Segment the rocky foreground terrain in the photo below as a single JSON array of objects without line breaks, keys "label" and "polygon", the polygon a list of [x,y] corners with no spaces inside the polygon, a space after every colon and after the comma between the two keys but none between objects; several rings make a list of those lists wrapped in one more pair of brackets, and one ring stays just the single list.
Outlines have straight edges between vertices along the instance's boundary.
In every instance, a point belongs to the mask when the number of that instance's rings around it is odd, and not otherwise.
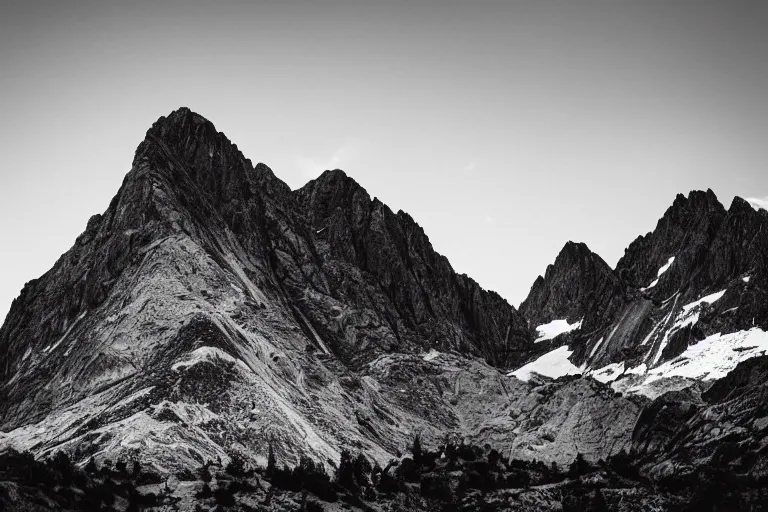
[{"label": "rocky foreground terrain", "polygon": [[[394,212],[342,171],[332,169],[294,192],[263,164],[253,165],[211,122],[183,107],[153,124],[136,151],[133,166],[105,213],[92,217],[82,235],[45,275],[26,284],[0,330],[0,503],[17,510],[241,507],[260,511],[318,507],[387,510],[467,509],[556,510],[683,510],[703,504],[759,510],[767,465],[768,408],[766,398],[768,213],[737,197],[727,210],[710,191],[679,195],[652,232],[634,240],[614,269],[583,244],[568,242],[518,309],[453,269],[447,259],[434,251],[421,227],[406,212]],[[729,482],[719,502],[700,489],[701,482]],[[344,467],[351,453],[357,473],[351,481]],[[108,497],[86,503],[79,496]],[[417,437],[425,455],[413,451]]]}]

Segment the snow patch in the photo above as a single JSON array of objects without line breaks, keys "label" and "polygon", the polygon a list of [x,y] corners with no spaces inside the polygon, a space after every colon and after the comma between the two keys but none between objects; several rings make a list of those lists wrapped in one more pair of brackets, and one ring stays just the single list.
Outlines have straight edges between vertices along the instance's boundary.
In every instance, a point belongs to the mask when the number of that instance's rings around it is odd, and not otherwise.
[{"label": "snow patch", "polygon": [[748,275],[748,276],[743,277],[742,280],[743,282],[748,283],[750,280],[751,278],[752,277]]},{"label": "snow patch", "polygon": [[718,300],[725,294],[726,290],[722,290],[722,291],[711,294],[704,297],[696,301],[689,304],[683,306],[683,311],[687,312],[696,307],[704,303],[711,304]]},{"label": "snow patch", "polygon": [[642,291],[645,291],[657,285],[661,276],[670,268],[676,258],[673,256],[669,258],[667,263],[660,268],[657,272],[657,278],[647,287],[639,289]]},{"label": "snow patch", "polygon": [[435,349],[431,349],[428,353],[423,356],[423,360],[426,361],[431,361],[435,359],[439,356],[441,355],[441,353]]},{"label": "snow patch", "polygon": [[[666,331],[661,341],[658,349],[651,364],[655,365],[659,360],[671,337],[676,331],[696,324],[699,319],[699,309],[702,304],[711,304],[718,300],[725,294],[726,290],[724,290],[705,296],[698,300],[683,306],[682,309],[671,328]],[[674,306],[670,313],[674,310]],[[664,323],[666,325],[666,318]]]},{"label": "snow patch", "polygon": [[724,377],[742,361],[765,354],[768,350],[768,333],[758,328],[753,328],[749,330],[726,334],[715,333],[694,345],[688,347],[679,357],[646,371],[645,364],[626,372],[646,376],[642,382],[630,388],[628,392],[643,394],[649,397],[652,393],[650,386],[653,382],[672,377],[679,377],[700,380],[712,380]]},{"label": "snow patch", "polygon": [[553,339],[559,335],[579,329],[582,325],[583,319],[581,319],[577,322],[570,324],[568,323],[567,319],[561,319],[557,320],[554,320],[546,324],[541,325],[536,328],[537,333],[539,337],[535,341],[536,344],[542,341]]},{"label": "snow patch", "polygon": [[509,372],[507,376],[513,376],[523,381],[528,381],[535,374],[541,375],[552,378],[557,378],[563,376],[581,374],[581,370],[570,362],[568,359],[573,352],[566,346],[562,346],[541,356],[537,359],[527,364],[516,370]]},{"label": "snow patch", "polygon": [[589,376],[603,383],[606,383],[614,381],[624,373],[624,362],[620,362],[607,365],[602,368],[589,373]]}]

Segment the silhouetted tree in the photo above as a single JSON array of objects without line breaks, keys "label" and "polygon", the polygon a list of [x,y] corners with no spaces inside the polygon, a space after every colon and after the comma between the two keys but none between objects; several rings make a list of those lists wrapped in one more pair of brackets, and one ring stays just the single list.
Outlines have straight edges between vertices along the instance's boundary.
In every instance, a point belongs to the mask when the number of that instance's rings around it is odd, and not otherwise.
[{"label": "silhouetted tree", "polygon": [[199,498],[210,498],[213,494],[211,489],[208,483],[206,483],[208,482],[204,483],[201,489],[196,495]]},{"label": "silhouetted tree", "polygon": [[268,457],[267,461],[266,474],[267,478],[270,478],[274,473],[276,469],[276,460],[272,443],[270,441],[268,449]]},{"label": "silhouetted tree", "polygon": [[355,469],[351,454],[348,450],[343,449],[341,453],[338,467],[336,473],[336,480],[337,484],[353,493],[357,491],[357,487],[355,483]]},{"label": "silhouetted tree", "polygon": [[416,435],[412,445],[411,450],[413,461],[417,464],[421,464],[423,454],[419,435]]},{"label": "silhouetted tree", "polygon": [[127,465],[125,461],[121,460],[120,460],[116,463],[115,468],[116,470],[119,475],[124,478],[128,476]]},{"label": "silhouetted tree", "polygon": [[493,449],[489,452],[488,457],[488,462],[491,467],[491,468],[495,468],[498,464],[499,463],[501,458],[499,452],[495,449]]},{"label": "silhouetted tree", "polygon": [[360,452],[354,461],[354,475],[355,483],[360,487],[366,487],[370,485],[370,476],[373,469],[368,459]]},{"label": "silhouetted tree", "polygon": [[577,478],[589,472],[590,468],[588,464],[581,453],[578,453],[575,459],[569,468],[568,475],[571,478]]},{"label": "silhouetted tree", "polygon": [[589,512],[608,512],[609,509],[604,496],[601,489],[596,490],[594,499],[590,502]]},{"label": "silhouetted tree", "polygon": [[133,461],[132,476],[134,478],[138,477],[141,473],[142,469],[142,465],[138,459],[137,459]]}]

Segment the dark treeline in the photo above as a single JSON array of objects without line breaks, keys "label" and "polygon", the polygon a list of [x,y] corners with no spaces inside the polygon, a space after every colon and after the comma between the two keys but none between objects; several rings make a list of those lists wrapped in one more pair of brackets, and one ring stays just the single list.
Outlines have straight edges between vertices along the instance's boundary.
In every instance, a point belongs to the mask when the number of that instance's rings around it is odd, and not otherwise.
[{"label": "dark treeline", "polygon": [[7,509],[9,505],[22,500],[42,509],[99,511],[114,510],[139,511],[160,503],[161,499],[154,493],[139,493],[136,488],[140,485],[163,482],[163,478],[154,472],[142,470],[140,462],[133,462],[130,467],[124,462],[119,462],[114,465],[107,459],[99,468],[92,458],[82,469],[73,463],[66,453],[60,452],[45,461],[37,460],[28,452],[23,453],[10,449],[0,455],[0,481],[15,483],[13,496],[6,485],[0,486],[0,510]]},{"label": "dark treeline", "polygon": [[[684,477],[669,477],[659,483],[642,478],[635,458],[623,451],[605,461],[590,464],[580,453],[567,468],[536,461],[510,460],[491,447],[447,442],[433,451],[424,448],[417,436],[405,457],[394,459],[383,468],[363,454],[344,451],[332,475],[320,464],[305,456],[292,468],[278,465],[271,445],[266,467],[248,467],[243,459],[234,455],[224,468],[220,463],[207,462],[196,471],[183,470],[175,475],[178,480],[196,482],[196,510],[266,510],[279,505],[272,500],[291,497],[294,510],[322,511],[326,504],[341,501],[363,510],[371,510],[376,503],[393,502],[400,509],[423,510],[502,510],[510,492],[528,489],[556,489],[563,512],[578,511],[604,512],[612,509],[604,493],[608,489],[644,488],[653,493],[666,493],[681,497],[668,510],[763,510],[753,503],[768,503],[764,482],[740,481],[727,471],[710,467]],[[173,496],[165,478],[134,461],[130,462],[104,460],[99,466],[92,458],[81,470],[62,452],[45,461],[35,460],[31,454],[10,450],[0,456],[0,481],[15,483],[30,503],[42,510],[134,511],[161,507],[173,510],[180,499]],[[0,486],[0,508],[13,499],[6,486]],[[158,491],[140,493],[136,488],[150,484]],[[247,496],[251,505],[242,503]]]}]

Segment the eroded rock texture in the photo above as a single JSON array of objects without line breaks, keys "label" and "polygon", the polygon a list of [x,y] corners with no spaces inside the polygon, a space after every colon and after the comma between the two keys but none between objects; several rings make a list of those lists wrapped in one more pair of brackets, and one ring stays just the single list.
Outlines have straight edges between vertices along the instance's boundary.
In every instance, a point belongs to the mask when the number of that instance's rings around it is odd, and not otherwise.
[{"label": "eroded rock texture", "polygon": [[[463,425],[469,411],[492,415],[515,384],[483,360],[504,367],[523,357],[531,338],[524,318],[502,298],[453,271],[447,260],[433,251],[424,232],[406,213],[393,213],[340,171],[329,172],[294,193],[263,164],[253,166],[212,123],[185,108],[155,122],[137,149],[132,168],[106,212],[93,217],[75,244],[42,278],[29,282],[13,305],[0,334],[1,371],[0,442],[44,455],[63,449],[88,457],[131,458],[141,455],[164,471],[239,454],[261,463],[271,441],[281,459],[291,464],[303,452],[322,462],[336,463],[341,448],[361,449],[383,461],[405,447],[417,433],[432,441],[449,433],[476,436]],[[431,350],[440,352],[426,361],[421,358]],[[479,358],[462,360],[459,353]]]},{"label": "eroded rock texture", "polygon": [[[251,463],[264,465],[268,445],[273,444],[280,463],[294,464],[303,453],[328,466],[336,465],[342,448],[361,451],[384,464],[419,436],[430,447],[450,437],[494,446],[512,457],[567,465],[581,452],[589,462],[604,459],[624,449],[641,455],[649,476],[712,463],[763,475],[764,389],[764,331],[768,326],[766,269],[768,214],[737,198],[727,211],[709,190],[678,197],[653,231],[632,243],[614,270],[583,244],[567,243],[518,310],[451,267],[408,213],[393,212],[340,170],[328,171],[294,192],[263,164],[252,165],[209,121],[185,108],[157,120],[137,149],[132,168],[106,211],[90,219],[85,231],[45,276],[26,284],[0,331],[0,447],[14,446],[44,457],[63,449],[78,458],[140,459],[164,474],[237,454]],[[525,383],[505,373],[564,346],[568,372],[585,374],[554,379],[535,376]],[[554,320],[581,321],[580,328],[536,344],[536,328]]]}]

